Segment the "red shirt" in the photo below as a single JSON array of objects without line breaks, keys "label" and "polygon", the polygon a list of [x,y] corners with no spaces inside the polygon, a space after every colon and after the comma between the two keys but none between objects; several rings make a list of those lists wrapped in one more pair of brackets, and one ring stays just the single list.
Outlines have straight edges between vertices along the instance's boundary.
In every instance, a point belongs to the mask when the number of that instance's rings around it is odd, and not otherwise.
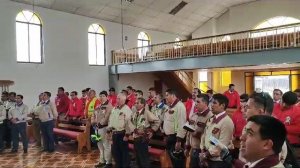
[{"label": "red shirt", "polygon": [[136,99],[135,95],[133,93],[129,95],[128,94],[127,99],[128,100],[127,105],[128,105],[130,109],[134,106]]},{"label": "red shirt", "polygon": [[76,97],[75,99],[74,97],[73,101],[72,99],[69,105],[69,110],[67,114],[68,116],[75,117],[79,117],[84,116],[83,108],[84,110],[82,100]]},{"label": "red shirt", "polygon": [[108,95],[109,104],[110,102],[114,108],[116,105],[117,95]]},{"label": "red shirt", "polygon": [[235,108],[239,107],[240,103],[240,97],[237,91],[233,90],[235,91],[231,92],[228,90],[225,92],[224,91],[224,95],[229,99],[228,108]]},{"label": "red shirt", "polygon": [[279,120],[284,124],[287,130],[287,139],[289,140],[290,144],[300,144],[300,137],[299,139],[300,133],[300,106],[298,106],[294,105],[287,109],[282,109],[280,104],[276,104],[274,107],[273,113],[272,115]]},{"label": "red shirt", "polygon": [[154,98],[153,97],[149,97],[146,101],[147,106],[148,104],[149,109],[151,109],[154,105],[155,107],[154,102]]},{"label": "red shirt", "polygon": [[69,104],[70,100],[67,95],[63,94],[59,95],[57,95],[56,99],[55,97],[55,102],[58,114],[59,113],[67,113],[67,112],[69,108]]},{"label": "red shirt", "polygon": [[192,108],[194,103],[194,100],[193,99],[189,99],[185,102],[186,112],[186,118],[188,122],[189,120],[189,115],[190,117],[191,113],[194,113],[198,111],[197,110],[194,104],[194,108],[193,112],[192,112]]},{"label": "red shirt", "polygon": [[232,120],[234,124],[235,130],[233,136],[236,137],[240,137],[242,134],[243,128],[246,126],[247,122],[245,118],[243,116],[241,111],[241,107],[240,107],[233,113],[232,118]]},{"label": "red shirt", "polygon": [[87,97],[85,96],[86,97],[82,97],[80,98],[83,105],[83,109],[85,109],[85,108]]}]

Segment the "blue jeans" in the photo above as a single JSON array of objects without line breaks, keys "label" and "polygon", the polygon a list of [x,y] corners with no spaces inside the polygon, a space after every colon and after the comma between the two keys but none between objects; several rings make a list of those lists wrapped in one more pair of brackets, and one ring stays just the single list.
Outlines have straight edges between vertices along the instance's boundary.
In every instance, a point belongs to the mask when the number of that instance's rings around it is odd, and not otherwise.
[{"label": "blue jeans", "polygon": [[20,123],[12,124],[11,128],[11,132],[13,144],[13,148],[11,149],[16,150],[18,150],[19,142],[19,135],[20,133],[21,137],[23,145],[23,149],[26,150],[28,149],[28,142],[26,132],[26,126],[27,128],[26,122],[22,122]]},{"label": "blue jeans", "polygon": [[41,130],[43,138],[44,146],[44,150],[49,152],[53,152],[54,150],[54,135],[53,130],[54,126],[54,122],[53,120],[49,120],[51,121],[41,122]]}]

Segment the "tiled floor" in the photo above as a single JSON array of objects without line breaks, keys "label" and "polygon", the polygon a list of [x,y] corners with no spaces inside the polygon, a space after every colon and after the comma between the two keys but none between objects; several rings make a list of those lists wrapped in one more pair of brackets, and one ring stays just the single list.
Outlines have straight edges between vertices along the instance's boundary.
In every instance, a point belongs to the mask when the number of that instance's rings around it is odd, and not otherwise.
[{"label": "tiled floor", "polygon": [[77,146],[73,143],[69,143],[61,144],[60,142],[60,146],[56,146],[56,151],[53,153],[40,152],[41,149],[30,146],[27,154],[23,154],[22,146],[20,145],[18,153],[11,154],[9,149],[6,149],[4,153],[0,154],[0,167],[3,168],[61,168],[93,168],[98,161],[99,155],[99,151],[96,149],[89,152],[85,151],[81,154],[77,154]]},{"label": "tiled floor", "polygon": [[[74,142],[64,143],[60,143],[56,146],[56,150],[54,153],[40,152],[40,148],[32,147],[32,144],[29,144],[29,149],[27,154],[23,153],[21,142],[20,144],[18,153],[10,153],[10,149],[6,149],[0,156],[0,168],[93,168],[95,164],[97,164],[99,160],[99,152],[97,148],[95,148],[90,152],[88,152],[84,149],[82,154],[77,154],[77,147]],[[152,162],[151,168],[160,168],[159,163],[155,162]],[[131,168],[135,168],[136,166],[134,159],[132,159],[131,164]]]}]

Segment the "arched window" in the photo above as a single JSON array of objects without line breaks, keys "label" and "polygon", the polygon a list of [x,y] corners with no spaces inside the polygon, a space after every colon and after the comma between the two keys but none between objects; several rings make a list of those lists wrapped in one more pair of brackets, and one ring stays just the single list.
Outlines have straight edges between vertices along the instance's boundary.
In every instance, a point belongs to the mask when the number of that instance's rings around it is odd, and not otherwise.
[{"label": "arched window", "polygon": [[180,48],[184,45],[182,44],[184,43],[180,42],[182,40],[178,37],[176,38],[175,39],[175,43],[174,47],[175,49]]},{"label": "arched window", "polygon": [[[296,23],[300,23],[300,20],[292,17],[281,16],[277,16],[279,17],[276,17],[268,19],[254,27],[254,29],[261,29],[271,27],[279,26]],[[286,33],[290,33],[296,30],[297,31],[299,31],[300,30],[299,27],[291,27],[287,28],[280,28],[276,30],[268,30],[261,32],[256,32],[251,34],[251,37],[258,37],[271,35],[278,34]]]},{"label": "arched window", "polygon": [[223,37],[221,41],[230,41],[231,39],[232,38],[228,35],[227,35]]},{"label": "arched window", "polygon": [[40,18],[34,13],[30,11],[26,10],[22,10],[24,11],[19,12],[16,17],[16,32],[17,54],[17,62],[38,63],[42,63],[42,49],[43,51],[42,42],[42,26]]},{"label": "arched window", "polygon": [[150,39],[148,35],[144,32],[140,32],[138,36],[138,45],[139,49],[138,50],[139,54],[139,58],[142,59],[144,55],[145,57],[146,55],[149,50],[148,46],[150,45]]},{"label": "arched window", "polygon": [[89,26],[88,33],[88,43],[89,61],[89,65],[105,65],[105,33],[102,27],[98,24],[93,24]]}]

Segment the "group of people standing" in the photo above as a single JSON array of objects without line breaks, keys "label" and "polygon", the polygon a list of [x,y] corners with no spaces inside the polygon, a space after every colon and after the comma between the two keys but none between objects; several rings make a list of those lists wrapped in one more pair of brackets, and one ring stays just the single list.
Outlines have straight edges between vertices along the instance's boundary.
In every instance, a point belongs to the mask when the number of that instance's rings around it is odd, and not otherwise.
[{"label": "group of people standing", "polygon": [[[130,138],[133,142],[138,167],[150,167],[150,157],[148,152],[149,140],[158,132],[163,133],[167,151],[174,167],[185,167],[185,158],[190,157],[190,167],[229,168],[233,166],[240,167],[260,168],[266,165],[270,167],[282,166],[286,157],[286,143],[290,144],[295,148],[299,146],[300,124],[299,117],[300,113],[299,96],[297,92],[286,92],[276,101],[278,89],[274,91],[274,100],[265,92],[256,92],[249,96],[245,94],[239,95],[235,90],[232,83],[224,94],[215,93],[210,89],[205,95],[197,88],[193,89],[192,98],[183,103],[178,97],[176,90],[170,88],[163,94],[157,93],[153,87],[148,90],[149,97],[145,100],[142,90],[135,90],[130,86],[116,94],[115,89],[110,87],[109,92],[104,90],[99,93],[99,99],[96,95],[96,91],[88,88],[82,91],[82,97],[78,98],[77,91],[72,91],[69,98],[62,87],[58,88],[58,93],[53,104],[50,100],[51,95],[48,91],[41,94],[39,103],[29,112],[28,108],[23,102],[23,96],[10,93],[2,93],[0,109],[0,151],[4,150],[3,136],[7,146],[11,140],[5,136],[9,131],[13,140],[12,152],[17,152],[19,133],[22,139],[24,152],[27,153],[28,145],[26,134],[26,122],[28,114],[32,117],[32,121],[36,136],[38,146],[43,145],[43,149],[49,152],[54,152],[54,141],[53,130],[55,119],[61,120],[78,121],[82,118],[90,119],[93,131],[102,138],[97,144],[100,151],[100,162],[94,167],[112,167],[112,157],[115,162],[115,167],[130,167],[129,142]],[[228,107],[237,109],[230,117],[226,111]],[[38,138],[42,132],[43,142]],[[181,153],[183,159],[177,158]]]},{"label": "group of people standing", "polygon": [[[33,124],[36,126],[38,125],[39,131],[34,133],[36,134],[43,135],[43,151],[52,152],[54,151],[54,139],[53,135],[54,121],[57,117],[56,106],[50,102],[51,92],[45,92],[40,95],[40,100],[38,104],[33,108],[32,108],[30,112],[28,106],[23,103],[23,95],[19,94],[18,95],[14,92],[2,92],[1,98],[0,109],[0,152],[3,152],[5,148],[11,148],[11,140],[12,142],[12,147],[11,152],[14,153],[18,152],[19,142],[19,135],[21,135],[21,139],[23,144],[23,149],[24,153],[28,153],[27,121],[32,119]],[[37,144],[41,146],[41,137],[35,136],[37,140]]]}]

